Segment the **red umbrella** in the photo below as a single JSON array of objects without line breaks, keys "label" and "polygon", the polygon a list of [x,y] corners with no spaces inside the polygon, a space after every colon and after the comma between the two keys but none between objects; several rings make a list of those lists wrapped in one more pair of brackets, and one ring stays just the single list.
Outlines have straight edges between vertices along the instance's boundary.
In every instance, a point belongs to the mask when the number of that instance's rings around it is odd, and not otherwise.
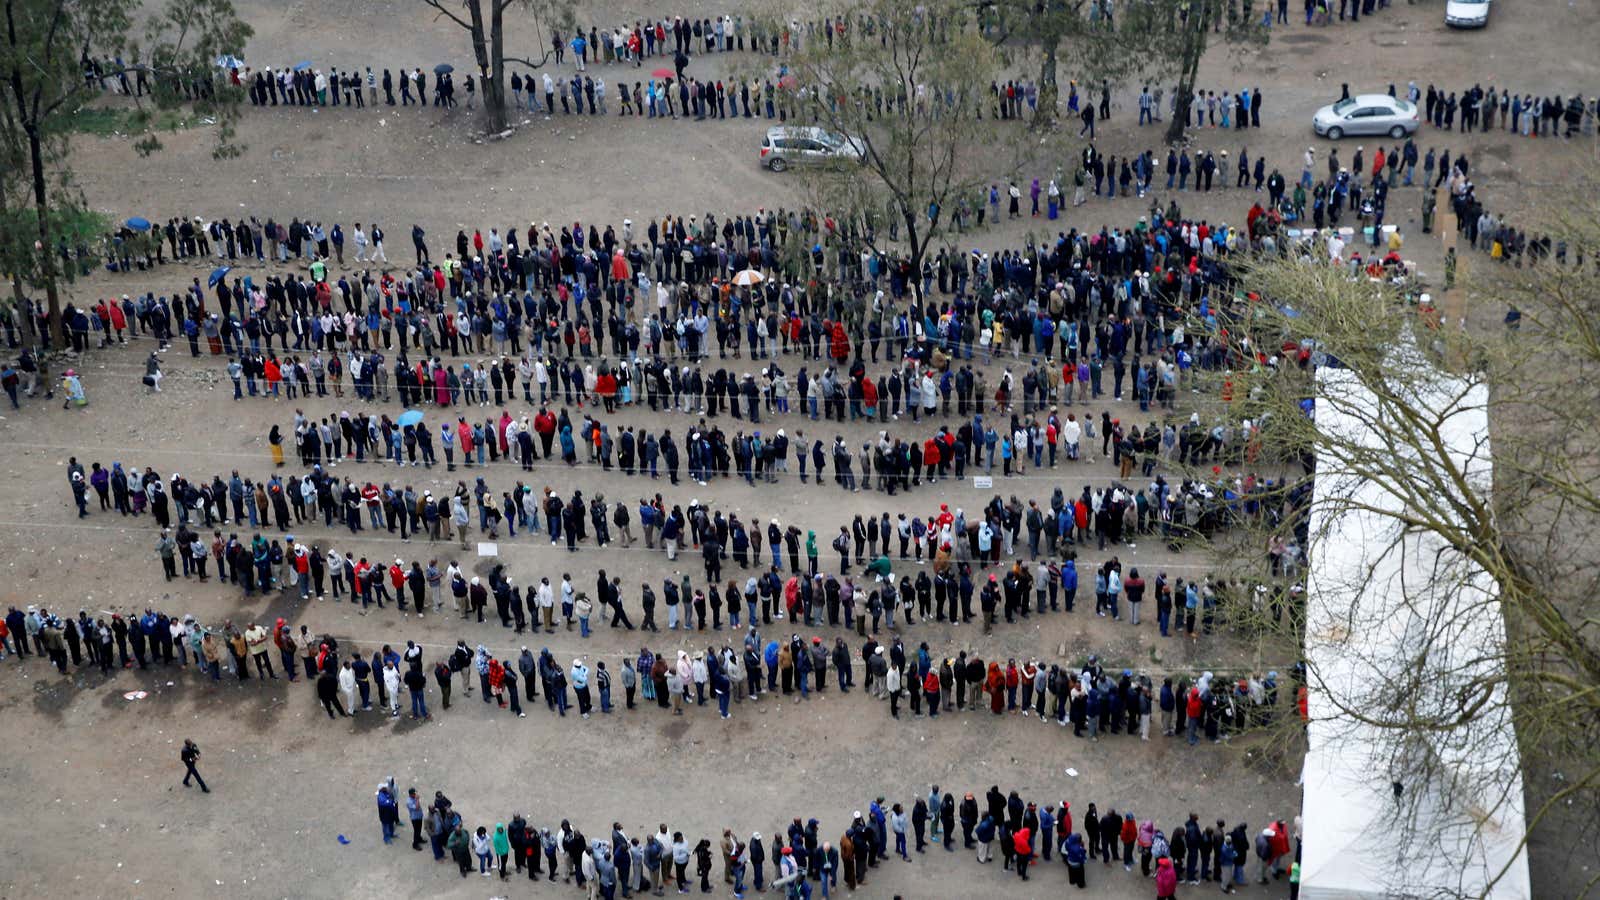
[{"label": "red umbrella", "polygon": [[666,68],[659,68],[652,71],[651,75],[656,78],[671,78],[676,76],[676,72],[674,70]]},{"label": "red umbrella", "polygon": [[797,80],[795,76],[791,75],[786,75],[779,78],[778,82],[778,86],[785,89],[793,89],[797,84]]}]

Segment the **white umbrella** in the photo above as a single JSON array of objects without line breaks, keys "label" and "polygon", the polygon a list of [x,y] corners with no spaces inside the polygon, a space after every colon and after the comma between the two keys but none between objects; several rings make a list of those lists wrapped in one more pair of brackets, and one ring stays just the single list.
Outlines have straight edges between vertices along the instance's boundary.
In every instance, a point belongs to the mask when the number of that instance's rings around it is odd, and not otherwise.
[{"label": "white umbrella", "polygon": [[733,284],[740,286],[751,286],[762,283],[766,277],[759,271],[752,269],[747,269],[739,272],[733,277]]}]

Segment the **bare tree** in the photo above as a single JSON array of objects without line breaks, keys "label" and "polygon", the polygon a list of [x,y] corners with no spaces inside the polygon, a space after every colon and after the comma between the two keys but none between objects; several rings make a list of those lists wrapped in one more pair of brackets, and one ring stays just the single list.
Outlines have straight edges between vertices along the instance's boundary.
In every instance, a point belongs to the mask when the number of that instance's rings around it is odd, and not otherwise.
[{"label": "bare tree", "polygon": [[1033,121],[1037,128],[1053,124],[1058,116],[1059,79],[1062,69],[1091,92],[1107,87],[1124,87],[1136,79],[1177,81],[1176,109],[1168,124],[1166,139],[1171,144],[1183,140],[1199,62],[1216,36],[1234,51],[1265,44],[1269,31],[1254,19],[1253,2],[1231,3],[1225,13],[1216,0],[1152,0],[1120,5],[1099,0],[995,0],[982,5],[979,24],[982,35],[1001,46],[1038,54],[1039,104]]},{"label": "bare tree", "polygon": [[[904,244],[909,271],[917,275],[931,250],[950,230],[959,203],[975,200],[997,171],[1013,172],[1019,163],[1022,131],[1001,127],[989,86],[1000,78],[1002,61],[993,45],[961,25],[967,10],[959,0],[940,0],[911,9],[890,0],[871,0],[857,12],[873,28],[830,43],[814,39],[788,60],[789,72],[778,87],[792,119],[817,125],[841,140],[856,144],[861,163],[817,169],[814,175],[828,186],[820,193],[833,199],[835,213],[871,221],[886,209],[891,220],[888,236],[874,228],[873,243],[886,237]],[[913,277],[912,291],[920,297],[920,277]]]},{"label": "bare tree", "polygon": [[[546,46],[546,24],[570,21],[570,9],[557,6],[547,0],[421,0],[424,4],[468,33],[481,83],[488,133],[504,132],[509,122],[505,85],[506,63],[513,63],[532,69],[539,69],[554,57],[553,48]],[[505,44],[505,20],[507,11],[521,12],[530,20],[535,37],[535,52],[524,56],[507,55]]]},{"label": "bare tree", "polygon": [[[1548,249],[1534,238],[1514,266],[1497,266],[1468,285],[1482,304],[1509,302],[1520,314],[1519,329],[1445,326],[1393,285],[1329,263],[1319,248],[1300,261],[1258,261],[1246,267],[1238,299],[1223,305],[1208,334],[1224,346],[1227,420],[1251,423],[1260,463],[1283,462],[1287,477],[1261,499],[1287,514],[1247,520],[1218,563],[1271,597],[1288,596],[1292,615],[1270,616],[1267,604],[1243,606],[1265,644],[1285,651],[1305,645],[1325,661],[1307,669],[1313,735],[1386,771],[1396,794],[1372,849],[1388,863],[1392,894],[1486,895],[1513,870],[1515,854],[1491,853],[1496,828],[1520,824],[1527,782],[1526,826],[1513,835],[1518,854],[1545,832],[1552,852],[1581,853],[1592,871],[1600,790],[1600,647],[1589,599],[1600,586],[1594,552],[1585,539],[1600,521],[1600,481],[1592,413],[1600,402],[1600,282],[1593,260],[1555,260],[1557,250],[1600,247],[1595,203],[1554,224]],[[1329,555],[1359,557],[1331,581],[1304,583],[1275,564],[1265,549],[1291,540],[1303,547],[1317,571],[1331,571]],[[1588,892],[1600,879],[1585,872],[1542,891],[1551,896]],[[1308,617],[1294,614],[1300,587],[1316,597]],[[1474,853],[1486,879],[1471,879],[1461,853]],[[1581,873],[1581,867],[1552,860],[1534,869]],[[1460,422],[1477,419],[1488,427],[1463,435]],[[1445,853],[1448,866],[1422,864]]]},{"label": "bare tree", "polygon": [[[9,169],[26,171],[28,204],[32,207],[31,242],[6,242],[11,249],[33,247],[32,259],[18,259],[8,253],[8,262],[46,291],[51,326],[59,341],[65,342],[57,280],[62,274],[57,258],[60,223],[82,221],[79,195],[62,187],[70,183],[70,119],[80,108],[98,98],[107,82],[148,73],[155,103],[162,108],[185,104],[216,116],[218,142],[213,154],[220,158],[238,154],[231,129],[244,92],[229,85],[213,62],[220,54],[239,54],[252,32],[228,0],[172,0],[153,9],[144,33],[148,63],[86,70],[90,53],[135,53],[137,48],[128,37],[143,6],[133,0],[4,0],[4,20],[0,38],[0,145]],[[156,151],[161,143],[148,134],[135,145],[141,155]],[[16,209],[9,184],[5,193],[6,209]]]}]

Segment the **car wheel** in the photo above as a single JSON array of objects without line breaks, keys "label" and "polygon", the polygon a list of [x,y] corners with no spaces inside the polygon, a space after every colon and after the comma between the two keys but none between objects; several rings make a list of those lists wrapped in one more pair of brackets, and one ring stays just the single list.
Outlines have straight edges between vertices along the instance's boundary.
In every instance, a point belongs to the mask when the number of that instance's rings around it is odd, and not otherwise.
[{"label": "car wheel", "polygon": [[1397,125],[1390,129],[1389,136],[1393,139],[1399,139],[1405,136],[1406,132],[1403,126]]},{"label": "car wheel", "polygon": [[769,167],[771,171],[780,173],[784,171],[788,168],[788,163],[783,157],[776,157],[770,162]]},{"label": "car wheel", "polygon": [[1343,129],[1337,126],[1329,128],[1326,136],[1331,140],[1337,141],[1341,139],[1343,135]]}]

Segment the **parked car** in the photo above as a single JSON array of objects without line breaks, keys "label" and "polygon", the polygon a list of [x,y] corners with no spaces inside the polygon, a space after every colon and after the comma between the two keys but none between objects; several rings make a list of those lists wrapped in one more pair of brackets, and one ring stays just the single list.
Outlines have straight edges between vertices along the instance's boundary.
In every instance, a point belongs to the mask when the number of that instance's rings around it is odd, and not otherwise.
[{"label": "parked car", "polygon": [[1316,111],[1313,121],[1314,133],[1336,141],[1346,135],[1386,135],[1398,139],[1414,133],[1420,125],[1418,110],[1413,103],[1383,94],[1352,96]]},{"label": "parked car", "polygon": [[835,164],[847,161],[859,163],[865,155],[865,147],[859,140],[818,127],[802,126],[786,126],[769,128],[761,143],[759,160],[763,166],[775,172],[781,172],[791,167]]},{"label": "parked car", "polygon": [[1446,0],[1445,21],[1448,26],[1460,28],[1480,28],[1486,25],[1491,5],[1491,0]]}]

